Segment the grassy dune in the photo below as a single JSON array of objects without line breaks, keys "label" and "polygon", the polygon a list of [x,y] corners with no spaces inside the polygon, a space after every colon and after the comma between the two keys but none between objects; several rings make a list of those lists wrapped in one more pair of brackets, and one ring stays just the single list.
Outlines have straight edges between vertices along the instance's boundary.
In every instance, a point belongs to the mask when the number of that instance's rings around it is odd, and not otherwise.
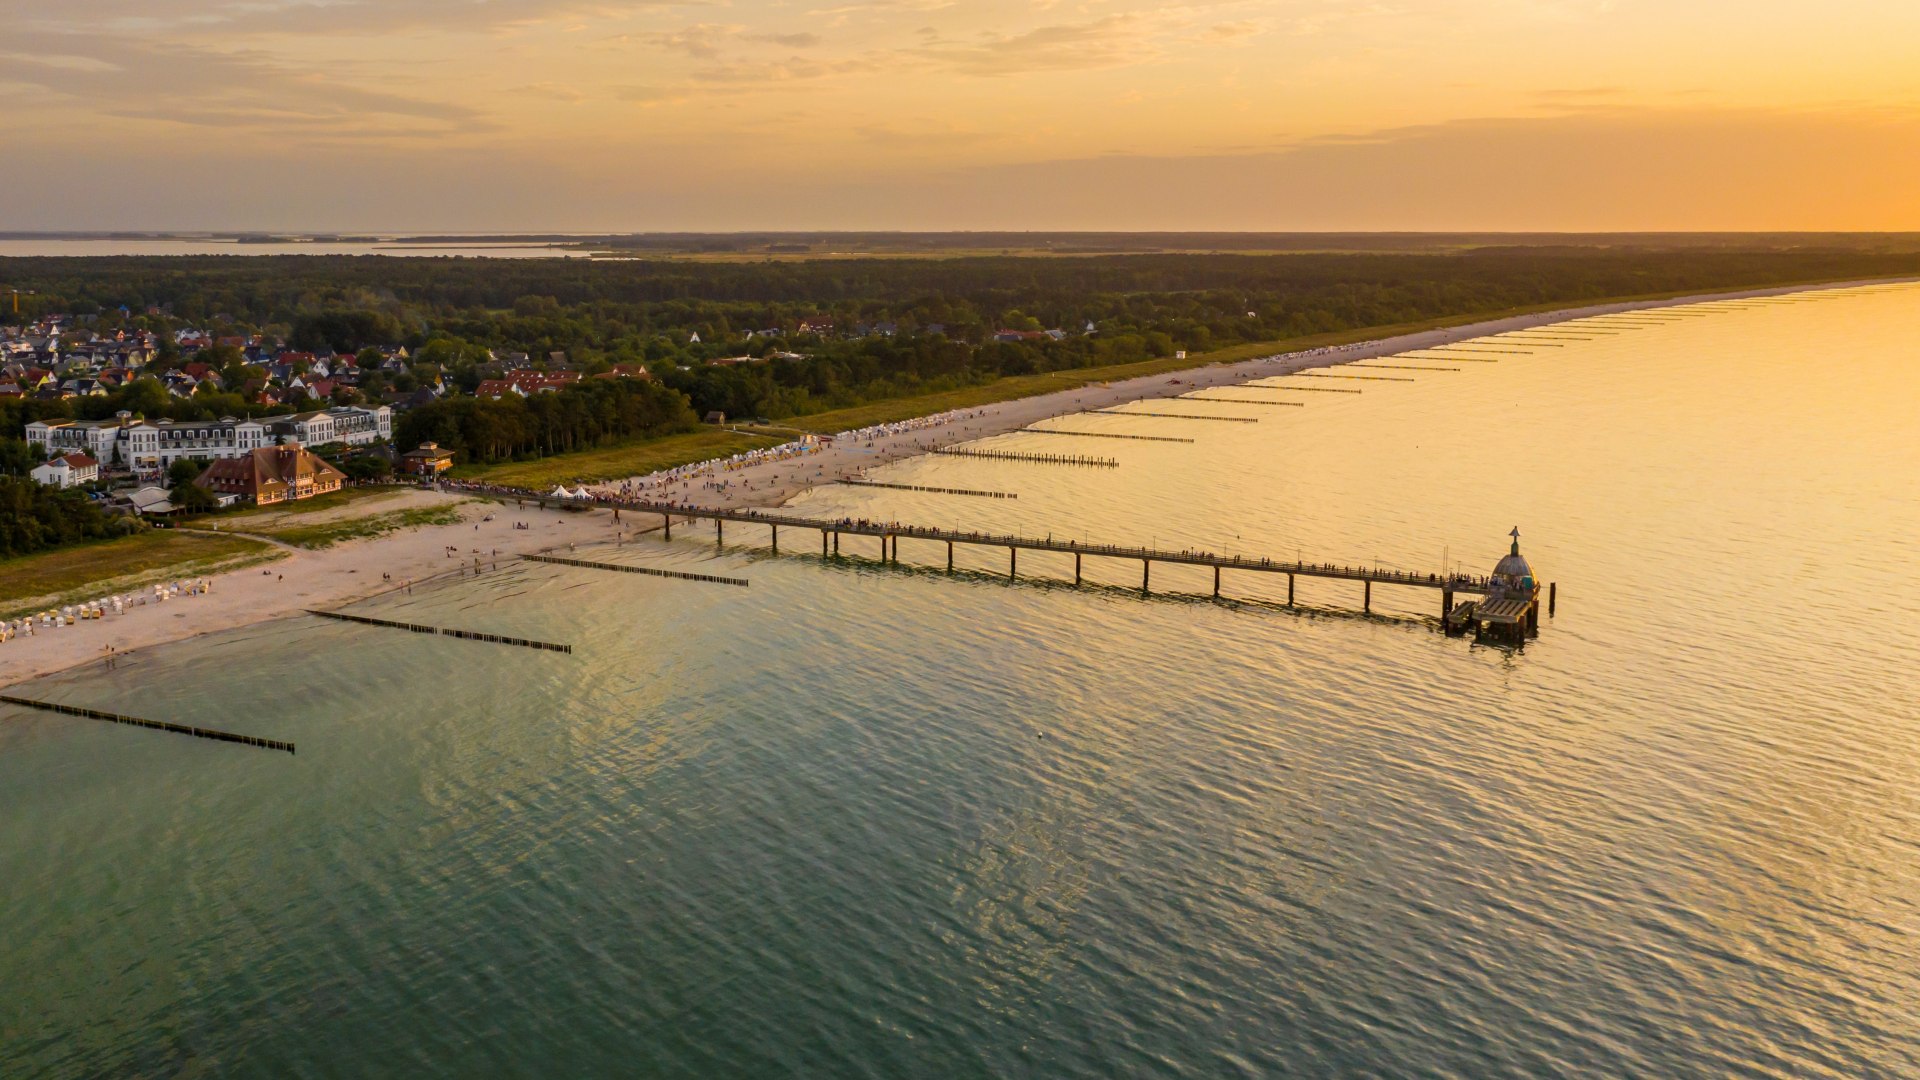
[{"label": "grassy dune", "polygon": [[122,538],[96,542],[0,562],[0,618],[12,618],[108,593],[132,591],[164,580],[211,574],[281,557],[283,553],[257,540],[182,530],[152,530]]},{"label": "grassy dune", "polygon": [[783,439],[773,436],[750,436],[719,429],[709,429],[695,432],[637,441],[614,446],[530,461],[481,466],[460,466],[453,471],[454,478],[546,490],[557,485],[618,479],[777,444]]}]

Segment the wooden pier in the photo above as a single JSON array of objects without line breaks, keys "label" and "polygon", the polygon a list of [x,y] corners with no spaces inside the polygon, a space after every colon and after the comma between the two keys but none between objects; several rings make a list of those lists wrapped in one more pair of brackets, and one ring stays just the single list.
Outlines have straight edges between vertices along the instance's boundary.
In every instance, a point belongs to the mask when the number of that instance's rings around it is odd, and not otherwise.
[{"label": "wooden pier", "polygon": [[1113,468],[1118,468],[1118,459],[1073,455],[1036,454],[966,447],[947,447],[934,449],[929,452],[935,455],[1044,464]]},{"label": "wooden pier", "polygon": [[[841,534],[879,538],[880,562],[898,563],[898,540],[905,538],[946,544],[946,569],[953,570],[956,546],[1005,549],[1009,557],[1009,579],[1017,578],[1018,556],[1022,550],[1074,555],[1074,584],[1083,584],[1084,559],[1092,557],[1141,563],[1141,590],[1149,593],[1154,563],[1208,567],[1214,570],[1213,596],[1220,596],[1225,570],[1286,576],[1289,606],[1293,604],[1298,577],[1362,584],[1362,610],[1369,612],[1375,584],[1434,590],[1441,594],[1440,615],[1443,619],[1455,609],[1455,595],[1484,596],[1496,589],[1490,578],[1465,575],[1444,575],[1359,566],[1282,560],[1235,555],[978,532],[848,519],[833,520],[751,509],[720,509],[657,501],[594,502],[528,494],[527,499],[546,505],[618,507],[630,513],[659,514],[667,524],[666,536],[670,539],[673,519],[712,520],[718,530],[724,522],[769,526],[776,555],[780,528],[818,531],[822,557],[839,554]],[[522,556],[537,561],[675,577],[701,577],[666,571],[543,556]]]},{"label": "wooden pier", "polygon": [[295,744],[212,729],[152,720],[82,707],[42,701],[7,695],[0,695],[0,703],[8,704],[79,717],[188,735],[200,738],[292,753],[296,751]]},{"label": "wooden pier", "polygon": [[442,636],[572,654],[572,645],[556,644],[483,632],[469,631],[396,621],[316,609],[307,609],[307,613],[318,617],[372,626],[404,630],[415,633]]}]

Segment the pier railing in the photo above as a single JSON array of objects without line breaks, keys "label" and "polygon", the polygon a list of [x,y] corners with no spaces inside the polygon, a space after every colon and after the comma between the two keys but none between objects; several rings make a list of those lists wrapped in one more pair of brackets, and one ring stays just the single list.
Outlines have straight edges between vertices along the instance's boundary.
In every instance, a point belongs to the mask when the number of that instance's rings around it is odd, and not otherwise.
[{"label": "pier railing", "polygon": [[547,506],[599,507],[640,514],[658,514],[670,521],[675,518],[758,524],[771,527],[814,530],[823,533],[871,536],[889,540],[907,538],[976,546],[1048,552],[1159,563],[1436,589],[1449,593],[1484,595],[1492,589],[1489,578],[1471,575],[1426,573],[1324,562],[1292,561],[1190,550],[1092,542],[951,529],[857,519],[823,519],[756,509],[717,509],[657,500],[600,498],[572,499],[504,491],[494,493]]}]

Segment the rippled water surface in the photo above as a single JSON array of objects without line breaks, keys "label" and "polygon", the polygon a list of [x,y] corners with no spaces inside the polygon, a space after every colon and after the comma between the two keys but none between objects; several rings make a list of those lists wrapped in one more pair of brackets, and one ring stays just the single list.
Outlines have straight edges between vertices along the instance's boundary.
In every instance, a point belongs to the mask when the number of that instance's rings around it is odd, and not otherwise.
[{"label": "rippled water surface", "polygon": [[572,657],[304,619],[180,645],[32,688],[58,700],[298,741],[297,757],[61,717],[0,713],[0,1072],[7,1076],[1115,1076],[1429,1075],[1910,1076],[1920,1072],[1920,552],[1920,289],[1883,288],[1568,327],[1491,363],[1396,359],[1412,382],[1297,380],[1365,392],[1215,391],[1302,401],[1304,407],[1179,403],[1257,425],[1080,415],[1052,427],[1194,437],[1192,445],[1013,435],[992,445],[1116,456],[1113,471],[926,458],[877,472],[891,482],[1017,491],[1008,501],[841,487],[809,493],[795,511],[1415,568],[1489,570],[1516,523],[1540,576],[1560,583],[1559,615],[1519,653],[1440,636],[1433,594],[1381,588],[1363,618],[1356,585],[1304,582],[1292,612],[1279,583],[1229,573],[1216,603],[1208,570],[1157,567],[1146,599],[1134,564],[1087,562],[1099,585],[1074,590],[1068,557],[1027,554],[1009,584],[1003,554],[963,551],[950,578],[942,545],[903,541],[901,568],[875,566],[876,541],[852,537],[824,564],[814,536],[784,534],[775,559],[760,528],[690,529],[591,556],[752,579],[748,590],[525,563],[358,611],[576,644]]}]

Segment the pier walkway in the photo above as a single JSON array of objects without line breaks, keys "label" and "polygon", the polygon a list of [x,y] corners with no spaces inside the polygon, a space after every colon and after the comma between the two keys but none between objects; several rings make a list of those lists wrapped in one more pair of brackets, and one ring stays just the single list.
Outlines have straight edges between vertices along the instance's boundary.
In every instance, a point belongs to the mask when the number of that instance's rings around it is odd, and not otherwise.
[{"label": "pier walkway", "polygon": [[1363,609],[1370,611],[1374,584],[1433,589],[1442,593],[1442,613],[1451,610],[1455,594],[1486,595],[1494,589],[1488,578],[1465,575],[1445,575],[1361,566],[1281,560],[1249,556],[981,532],[855,519],[824,519],[759,509],[718,509],[665,501],[562,498],[514,493],[506,496],[546,506],[617,508],[630,514],[659,514],[669,540],[675,521],[714,521],[717,538],[726,522],[770,527],[776,553],[781,528],[818,531],[823,555],[838,552],[841,534],[879,538],[882,561],[898,561],[898,540],[903,538],[946,543],[948,568],[952,570],[954,548],[959,545],[1006,549],[1009,554],[1009,577],[1017,576],[1017,559],[1022,550],[1074,555],[1076,584],[1081,582],[1082,559],[1092,557],[1140,562],[1142,569],[1142,590],[1149,590],[1151,569],[1155,563],[1214,568],[1214,594],[1219,596],[1222,572],[1231,571],[1286,575],[1290,603],[1297,577],[1359,582],[1364,587]]}]

